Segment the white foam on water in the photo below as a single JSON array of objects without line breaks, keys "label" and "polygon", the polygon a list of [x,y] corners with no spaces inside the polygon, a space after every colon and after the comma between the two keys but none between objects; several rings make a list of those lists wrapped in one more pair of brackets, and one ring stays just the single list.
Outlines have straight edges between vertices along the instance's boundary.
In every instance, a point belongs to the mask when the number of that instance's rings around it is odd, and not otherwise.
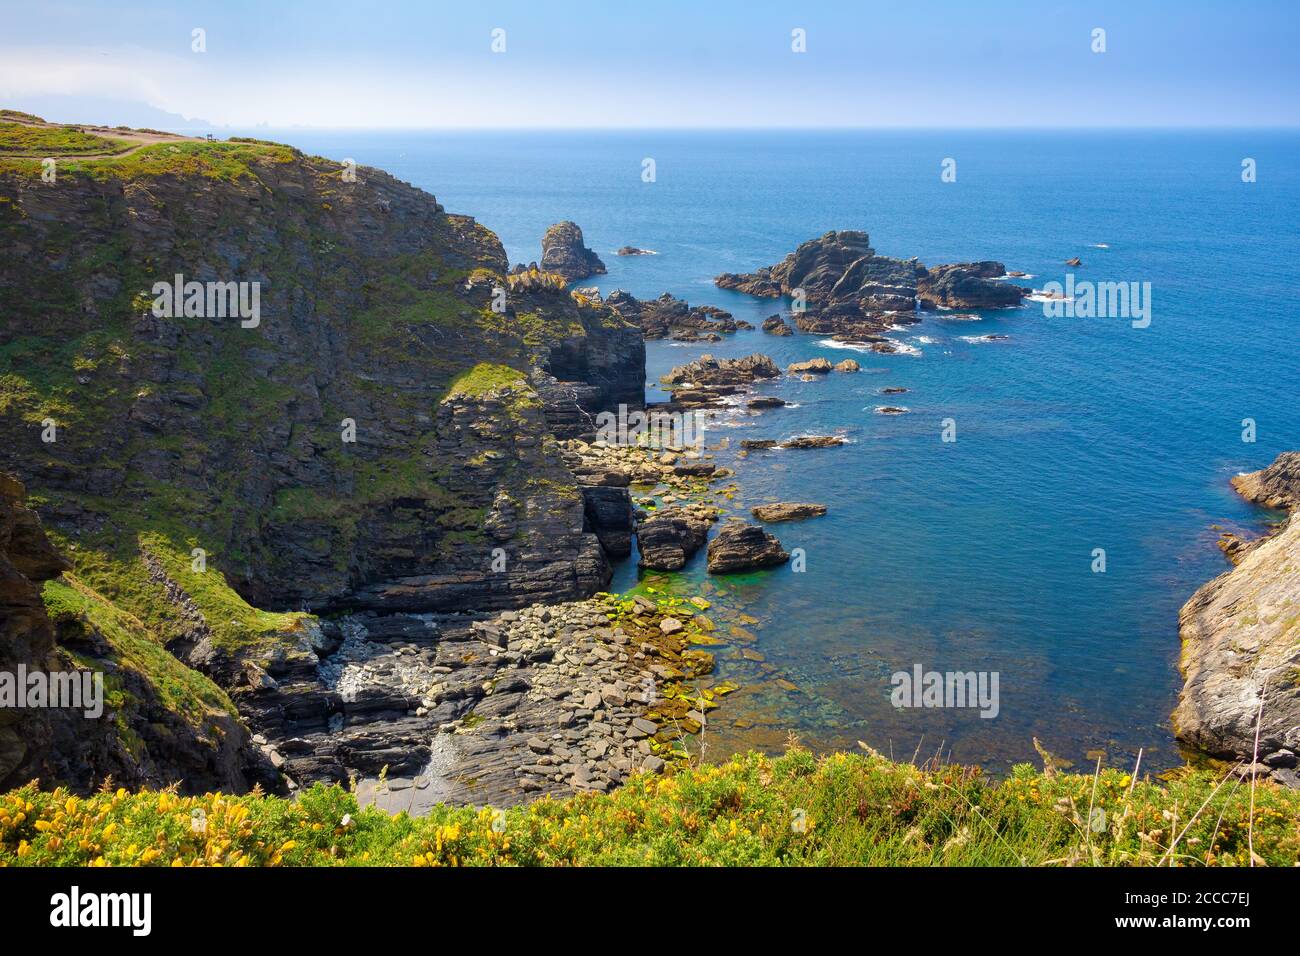
[{"label": "white foam on water", "polygon": [[824,348],[841,349],[881,355],[900,354],[916,357],[923,354],[921,350],[897,339],[887,338],[884,340],[888,342],[894,347],[894,352],[886,352],[880,351],[866,344],[840,342],[833,339],[818,340],[816,344]]}]

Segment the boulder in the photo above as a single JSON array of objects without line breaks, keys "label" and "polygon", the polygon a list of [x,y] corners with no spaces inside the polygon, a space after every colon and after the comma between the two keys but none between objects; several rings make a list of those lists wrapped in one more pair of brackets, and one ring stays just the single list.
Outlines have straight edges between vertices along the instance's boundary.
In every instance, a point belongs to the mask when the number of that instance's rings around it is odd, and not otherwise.
[{"label": "boulder", "polygon": [[762,330],[767,333],[778,336],[789,336],[793,335],[793,331],[782,316],[778,314],[774,314],[762,322]]},{"label": "boulder", "polygon": [[789,364],[786,370],[787,374],[828,374],[834,367],[830,361],[823,357],[817,357],[810,360]]},{"label": "boulder", "polygon": [[639,565],[644,568],[660,571],[676,571],[684,567],[687,562],[704,544],[707,537],[709,522],[683,508],[668,508],[660,511],[644,519],[637,527],[637,542],[640,555]]},{"label": "boulder", "polygon": [[791,555],[783,549],[777,539],[761,527],[736,520],[732,520],[723,525],[708,546],[708,572],[714,574],[721,574],[755,570],[779,565],[788,561]]}]

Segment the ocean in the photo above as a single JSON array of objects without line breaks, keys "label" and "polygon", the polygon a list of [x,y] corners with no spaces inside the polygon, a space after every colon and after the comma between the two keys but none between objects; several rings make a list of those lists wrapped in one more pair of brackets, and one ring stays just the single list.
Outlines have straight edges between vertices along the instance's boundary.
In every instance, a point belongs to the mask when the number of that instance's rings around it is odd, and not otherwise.
[{"label": "ocean", "polygon": [[[741,332],[718,344],[648,343],[648,398],[660,374],[707,351],[720,357],[765,352],[781,364],[822,355],[861,361],[863,373],[761,386],[798,406],[730,419],[708,434],[721,464],[734,463],[740,439],[843,432],[851,441],[838,449],[751,454],[738,464],[741,505],[808,499],[828,505],[826,517],[772,527],[787,548],[802,548],[807,565],[710,581],[702,552],[671,586],[745,609],[745,625],[720,632],[717,675],[743,685],[710,722],[703,743],[710,758],[750,746],[778,749],[791,732],[815,748],[855,748],[858,741],[900,758],[942,756],[1000,772],[1035,757],[1032,739],[1079,766],[1132,764],[1140,747],[1146,768],[1180,763],[1169,719],[1179,688],[1177,611],[1197,587],[1229,567],[1215,546],[1219,528],[1257,533],[1272,516],[1237,499],[1228,479],[1300,446],[1300,379],[1292,272],[1300,260],[1300,134],[1281,131],[930,131],[326,132],[256,130],[310,152],[379,167],[435,194],[449,211],[472,215],[499,234],[513,262],[537,261],[546,226],[574,219],[609,271],[580,284],[720,306],[757,325],[781,304],[718,289],[711,278],[776,262],[801,242],[833,229],[864,229],[878,253],[935,264],[994,258],[1033,277],[1022,284],[1077,280],[1151,283],[1151,323],[1143,329],[1122,318],[1048,318],[1038,303],[958,322],[937,313],[894,334],[908,353],[887,355],[839,350],[821,336]],[[894,707],[892,676],[922,670],[997,673],[997,716],[971,709]],[[631,587],[639,576],[633,560],[617,568],[615,588]],[[613,251],[627,244],[658,254],[620,259]],[[903,404],[906,416],[876,415],[881,404]],[[943,420],[955,420],[957,441],[941,441]],[[1254,159],[1257,182],[1241,179],[1244,159]],[[956,181],[940,178],[945,159],[955,160]],[[654,182],[643,180],[644,160],[654,160]],[[1254,441],[1242,440],[1246,419],[1254,421]],[[906,387],[906,394],[881,397],[885,386]]]}]

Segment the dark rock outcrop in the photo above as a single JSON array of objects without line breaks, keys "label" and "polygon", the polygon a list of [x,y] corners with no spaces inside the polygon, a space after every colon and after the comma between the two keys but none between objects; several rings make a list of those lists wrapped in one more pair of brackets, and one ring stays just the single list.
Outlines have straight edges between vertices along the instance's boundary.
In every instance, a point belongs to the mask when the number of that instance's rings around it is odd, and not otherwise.
[{"label": "dark rock outcrop", "polygon": [[708,521],[695,515],[685,508],[667,508],[659,511],[645,518],[637,527],[637,540],[641,567],[661,571],[679,571],[705,543],[709,527]]},{"label": "dark rock outcrop", "polygon": [[1013,283],[991,281],[1006,274],[1005,266],[1001,262],[986,261],[982,262],[936,266],[929,270],[919,281],[918,292],[925,308],[941,307],[965,309],[982,309],[1007,308],[1019,306],[1024,291]]},{"label": "dark rock outcrop", "polygon": [[763,331],[776,336],[789,336],[793,335],[793,331],[782,316],[779,314],[775,314],[764,320],[761,327]]},{"label": "dark rock outcrop", "polygon": [[781,371],[768,356],[757,353],[738,359],[717,359],[707,354],[686,365],[675,367],[661,380],[667,385],[689,384],[697,386],[706,385],[745,385],[758,380],[779,377]]},{"label": "dark rock outcrop", "polygon": [[849,341],[870,341],[898,323],[914,321],[917,304],[924,308],[998,308],[1020,304],[1024,289],[995,279],[1006,275],[1003,265],[992,261],[938,266],[929,270],[916,259],[903,260],[877,255],[870,245],[869,235],[860,231],[833,231],[802,244],[780,262],[748,274],[725,273],[714,280],[718,286],[762,297],[799,296],[804,302],[801,310],[796,306],[795,321],[800,330],[817,334],[831,334]]},{"label": "dark rock outcrop", "polygon": [[595,274],[604,274],[606,269],[603,263],[593,251],[585,246],[582,231],[573,221],[564,221],[547,228],[542,240],[542,256],[540,263],[541,270],[559,275],[569,282],[577,281]]},{"label": "dark rock outcrop", "polygon": [[791,555],[783,549],[777,539],[761,527],[736,520],[732,520],[723,524],[709,544],[707,553],[709,574],[721,574],[756,570],[776,566],[787,562]]},{"label": "dark rock outcrop", "polygon": [[715,306],[691,306],[686,302],[666,293],[653,300],[639,300],[627,292],[616,290],[604,298],[604,303],[629,322],[639,325],[646,339],[671,338],[682,341],[719,340],[721,335],[735,332],[740,326],[730,313]]},{"label": "dark rock outcrop", "polygon": [[585,505],[585,512],[588,528],[595,533],[607,555],[612,558],[623,558],[630,555],[632,535],[635,527],[634,511],[628,488],[605,485],[582,485],[581,489]]}]

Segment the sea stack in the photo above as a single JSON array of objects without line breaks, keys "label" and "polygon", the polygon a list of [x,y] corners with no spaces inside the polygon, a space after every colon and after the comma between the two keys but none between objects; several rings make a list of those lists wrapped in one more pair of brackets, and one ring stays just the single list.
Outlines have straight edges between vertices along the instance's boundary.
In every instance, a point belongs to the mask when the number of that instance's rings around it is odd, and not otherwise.
[{"label": "sea stack", "polygon": [[559,274],[569,282],[581,280],[593,275],[606,273],[606,267],[595,252],[585,246],[581,228],[573,221],[563,221],[547,228],[542,240],[543,255],[540,263],[543,271]]}]

